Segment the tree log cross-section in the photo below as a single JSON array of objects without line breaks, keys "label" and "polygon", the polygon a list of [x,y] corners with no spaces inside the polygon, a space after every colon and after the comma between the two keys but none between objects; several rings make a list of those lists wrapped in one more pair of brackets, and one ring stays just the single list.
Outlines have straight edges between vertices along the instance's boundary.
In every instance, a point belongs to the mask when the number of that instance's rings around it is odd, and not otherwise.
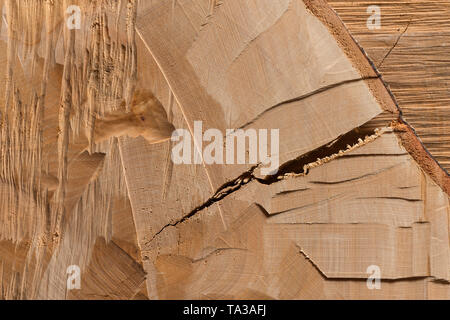
[{"label": "tree log cross-section", "polygon": [[[115,299],[196,299],[450,299],[450,178],[448,174],[448,133],[441,134],[437,106],[445,93],[423,95],[415,72],[425,72],[414,63],[405,71],[408,57],[403,53],[417,41],[432,42],[414,37],[410,30],[420,31],[421,25],[440,41],[426,22],[413,20],[392,22],[372,34],[367,23],[370,1],[302,0],[133,0],[121,1],[99,0],[0,0],[3,9],[0,39],[1,72],[0,121],[0,299]],[[394,17],[400,5],[383,2],[381,9]],[[425,86],[431,91],[438,78],[449,78],[449,70],[444,70]],[[385,32],[398,35],[383,42]],[[450,11],[444,3],[441,8],[450,18]],[[423,107],[435,110],[429,118]],[[409,0],[421,7],[424,1]],[[393,32],[394,25],[404,26]]]}]

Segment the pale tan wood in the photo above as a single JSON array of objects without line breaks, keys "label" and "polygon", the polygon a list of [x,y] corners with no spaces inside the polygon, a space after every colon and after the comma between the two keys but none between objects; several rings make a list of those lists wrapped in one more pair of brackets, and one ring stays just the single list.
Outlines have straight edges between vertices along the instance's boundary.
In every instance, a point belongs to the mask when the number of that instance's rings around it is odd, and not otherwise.
[{"label": "pale tan wood", "polygon": [[[230,1],[73,1],[82,8],[85,22],[79,31],[67,31],[64,22],[64,10],[70,2],[24,1],[5,0],[8,30],[0,42],[1,70],[8,80],[2,83],[2,104],[0,194],[2,208],[0,234],[0,298],[9,299],[447,299],[450,280],[449,205],[449,177],[423,148],[411,129],[401,119],[390,93],[339,19],[324,0]],[[279,172],[272,177],[262,173],[263,166],[201,163],[175,165],[170,157],[174,142],[169,140],[172,130],[182,128],[193,134],[194,121],[203,121],[203,129],[216,128],[225,134],[225,129],[280,129]],[[67,267],[75,265],[81,269],[81,289],[67,288]],[[381,272],[381,290],[369,290],[367,267],[377,265]],[[31,9],[30,19],[23,17]]]},{"label": "pale tan wood", "polygon": [[[299,216],[303,219],[277,220],[278,214],[270,215],[270,199],[275,199],[288,190],[291,199],[283,203],[295,208],[298,195],[292,191],[314,189],[321,176],[332,181],[336,180],[330,173],[352,178],[351,174],[355,166],[347,161],[361,161],[359,156],[364,155],[368,164],[375,161],[383,145],[389,153],[405,154],[404,149],[392,143],[397,139],[393,133],[387,133],[335,160],[312,169],[307,176],[291,177],[268,186],[253,182],[237,191],[219,203],[228,217],[237,211],[245,214],[236,217],[229,230],[221,233],[214,240],[214,232],[210,229],[219,222],[211,223],[211,219],[219,220],[218,214],[211,214],[219,209],[212,207],[176,227],[165,230],[157,244],[161,251],[161,256],[155,258],[155,267],[167,277],[179,275],[182,271],[171,269],[177,266],[188,273],[182,277],[183,281],[174,281],[170,286],[162,284],[169,280],[161,280],[160,289],[164,297],[168,294],[173,298],[198,298],[202,295],[220,297],[223,289],[228,293],[242,290],[243,281],[246,288],[274,298],[280,284],[269,285],[274,278],[285,277],[284,272],[292,273],[294,267],[287,269],[286,260],[294,259],[293,250],[314,268],[318,278],[310,290],[303,290],[298,297],[309,298],[351,298],[376,297],[385,299],[407,297],[414,299],[426,299],[426,279],[430,277],[448,281],[433,265],[439,265],[445,270],[450,270],[448,248],[440,254],[432,254],[435,230],[439,230],[448,238],[448,196],[427,177],[409,156],[409,160],[397,160],[400,165],[409,169],[410,175],[403,173],[403,180],[392,176],[392,189],[412,188],[417,197],[417,201],[428,206],[427,210],[421,209],[418,217],[413,210],[404,209],[405,215],[410,216],[409,223],[403,224],[394,217],[387,217],[386,210],[367,199],[359,204],[360,208],[375,206],[366,219],[359,221],[357,213],[341,217],[332,214],[346,211],[329,209],[330,213],[319,221],[321,211],[329,211],[318,202],[311,204],[311,209],[320,215]],[[364,282],[367,277],[366,268],[372,264],[380,266],[383,271],[382,279],[397,279],[382,283],[383,291],[371,295]],[[233,287],[226,287],[216,278],[217,285],[212,287],[206,272],[217,275],[229,272],[233,274],[238,260],[241,270],[251,267],[250,276],[232,281]],[[361,177],[355,171],[353,178],[371,181],[382,175],[391,164],[378,161],[385,169],[373,168],[373,172]],[[349,203],[361,194],[342,188],[342,201]],[[426,221],[425,213],[435,212],[447,222]],[[182,245],[172,247],[168,238],[181,239]],[[332,190],[335,186],[329,185],[315,194],[319,196]],[[429,200],[429,188],[433,189],[431,197],[440,197],[443,202]],[[311,277],[300,278],[299,286],[306,285]],[[336,289],[335,296],[323,295],[332,288]],[[295,290],[287,280],[283,290]],[[306,270],[299,265],[295,271],[300,274]],[[349,279],[345,282],[332,282],[336,278]],[[189,281],[198,273],[200,278],[196,281]],[[396,217],[396,210],[391,208],[390,215]],[[338,287],[347,288],[348,292],[338,291]],[[208,229],[200,223],[208,220]],[[324,290],[322,282],[331,288]],[[203,283],[204,288],[198,286],[197,281]],[[255,200],[260,206],[251,205]],[[407,280],[416,277],[422,280]],[[315,196],[304,197],[309,200]],[[197,263],[206,260],[204,264]]]}]

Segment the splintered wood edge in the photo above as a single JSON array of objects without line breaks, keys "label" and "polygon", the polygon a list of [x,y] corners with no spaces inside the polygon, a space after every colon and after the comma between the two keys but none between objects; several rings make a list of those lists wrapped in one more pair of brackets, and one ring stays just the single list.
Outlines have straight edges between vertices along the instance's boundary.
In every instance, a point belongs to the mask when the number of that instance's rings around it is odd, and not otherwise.
[{"label": "splintered wood edge", "polygon": [[383,110],[390,112],[397,117],[391,125],[400,141],[402,145],[412,157],[423,171],[429,175],[433,180],[437,184],[441,187],[446,194],[450,196],[450,177],[446,171],[428,151],[414,130],[402,117],[402,112],[400,107],[397,103],[393,94],[382,78],[380,74],[363,49],[352,36],[338,15],[325,0],[302,0],[309,11],[315,16],[325,25],[336,40],[338,44],[350,60],[355,68],[361,74],[362,78],[375,77],[379,79],[366,80],[366,83],[375,98]]}]

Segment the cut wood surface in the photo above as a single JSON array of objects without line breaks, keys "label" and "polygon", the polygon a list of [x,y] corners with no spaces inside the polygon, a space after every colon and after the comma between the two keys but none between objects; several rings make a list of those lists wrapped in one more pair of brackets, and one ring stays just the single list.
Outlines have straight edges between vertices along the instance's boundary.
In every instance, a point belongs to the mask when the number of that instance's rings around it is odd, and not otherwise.
[{"label": "cut wood surface", "polygon": [[[351,36],[367,37],[368,49],[381,33],[370,40],[367,30],[357,34],[360,18],[355,11],[365,4],[349,7],[344,2],[329,1],[342,16],[338,16],[325,0],[272,0],[106,1],[26,1],[0,0],[5,9],[0,46],[1,72],[7,76],[0,84],[5,94],[1,95],[0,246],[0,298],[5,299],[448,299],[450,295],[450,178],[445,171],[445,134],[435,128],[445,126],[423,110],[445,98],[431,99],[416,115],[410,107],[401,117],[402,106],[411,107],[391,82],[396,69],[389,66],[401,42],[375,68]],[[274,132],[264,149],[274,151],[271,161],[252,161],[253,150],[250,141],[223,162],[229,151],[228,138],[240,129],[250,132]],[[180,145],[186,131],[192,156],[189,163],[176,163],[173,152]],[[67,6],[78,5],[83,17],[79,29],[67,29]],[[439,89],[430,82],[427,87],[407,87],[414,103],[427,100],[426,88]],[[205,156],[209,143],[201,137],[215,131],[214,163]],[[422,70],[414,64],[394,77],[406,81]],[[381,287],[371,288],[368,280],[374,267],[378,270]],[[439,138],[439,147],[425,138],[432,134]],[[425,147],[413,130],[417,122]],[[400,55],[397,63],[408,64],[408,59]],[[257,148],[261,158],[261,141]]]}]

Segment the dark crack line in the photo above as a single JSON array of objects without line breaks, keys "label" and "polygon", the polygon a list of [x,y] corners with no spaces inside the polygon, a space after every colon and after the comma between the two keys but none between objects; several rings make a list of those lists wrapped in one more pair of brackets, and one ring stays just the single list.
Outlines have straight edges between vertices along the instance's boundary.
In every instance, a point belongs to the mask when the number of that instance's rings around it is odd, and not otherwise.
[{"label": "dark crack line", "polygon": [[384,197],[358,197],[354,199],[358,199],[364,200],[373,199],[383,199],[394,200],[398,200],[410,202],[421,202],[424,200],[420,199],[413,199],[400,197],[386,196]]},{"label": "dark crack line", "polygon": [[387,53],[384,57],[380,63],[377,67],[379,69],[382,65],[386,59],[391,53],[395,47],[396,47],[400,40],[406,32],[408,29],[411,23],[411,20],[410,20],[407,25],[403,32],[399,35],[395,43],[394,44]]},{"label": "dark crack line", "polygon": [[331,197],[315,202],[308,204],[303,205],[301,206],[295,207],[285,210],[271,213],[270,217],[274,217],[275,216],[284,214],[289,212],[293,212],[302,209],[310,208],[310,207],[322,204],[328,201],[331,201],[339,198],[344,195],[345,195],[345,193],[341,193]]},{"label": "dark crack line", "polygon": [[169,226],[175,226],[189,219],[199,212],[209,207],[215,203],[223,199],[232,193],[238,190],[244,185],[249,183],[255,179],[255,177],[253,174],[254,170],[259,166],[259,164],[254,166],[249,170],[242,174],[237,178],[228,182],[223,185],[216,191],[212,197],[211,197],[205,202],[191,211],[180,219],[174,222],[167,224],[161,228],[158,232],[154,234],[150,240],[144,244],[147,245],[152,242],[155,238]]},{"label": "dark crack line", "polygon": [[248,250],[244,248],[239,248],[228,247],[224,248],[218,248],[214,250],[202,257],[192,260],[193,265],[195,263],[197,263],[203,261],[216,254],[220,254],[221,252],[233,250],[240,251],[248,251]]},{"label": "dark crack line", "polygon": [[[353,136],[361,127],[358,127],[345,134],[313,150],[281,165],[277,174],[272,176],[268,176],[261,178],[255,176],[254,172],[260,165],[259,163],[248,170],[235,179],[225,183],[208,200],[191,211],[178,220],[165,225],[148,240],[145,244],[146,246],[150,243],[161,233],[167,228],[171,226],[175,227],[196,215],[199,212],[211,206],[215,203],[220,201],[238,190],[243,186],[255,180],[259,183],[265,185],[270,185],[280,181],[279,178],[284,176],[288,173],[303,173],[307,176],[308,172],[303,172],[303,165],[314,161],[318,158],[323,158],[337,152],[337,150],[350,143],[356,144],[358,141],[359,135]],[[294,170],[293,166],[294,166],[301,171]]]},{"label": "dark crack line", "polygon": [[404,163],[399,163],[394,165],[393,165],[386,168],[383,168],[379,170],[366,174],[356,177],[344,180],[334,181],[310,181],[311,184],[324,185],[334,185],[346,183],[364,179],[368,177],[375,176],[379,174],[397,167],[404,165]]},{"label": "dark crack line", "polygon": [[368,77],[364,77],[355,79],[351,79],[332,84],[325,86],[303,95],[283,101],[272,106],[265,110],[253,119],[243,125],[237,129],[232,131],[228,135],[233,134],[236,130],[243,129],[253,123],[264,115],[283,105],[292,103],[300,101],[332,89],[348,84],[366,80],[379,79],[381,76],[372,76]]}]

